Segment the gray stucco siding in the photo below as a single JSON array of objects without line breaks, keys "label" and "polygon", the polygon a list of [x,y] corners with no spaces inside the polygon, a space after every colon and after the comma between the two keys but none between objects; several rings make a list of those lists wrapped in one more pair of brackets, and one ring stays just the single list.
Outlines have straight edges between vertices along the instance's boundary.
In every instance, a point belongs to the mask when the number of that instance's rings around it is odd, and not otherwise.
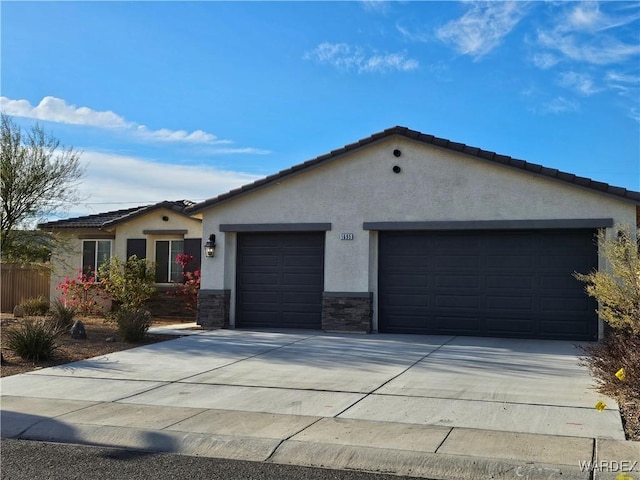
[{"label": "gray stucco siding", "polygon": [[[331,224],[331,230],[325,232],[325,290],[341,292],[372,292],[376,303],[377,279],[377,231],[364,229],[365,223],[388,222],[451,222],[580,219],[612,219],[614,223],[635,223],[636,206],[610,196],[558,181],[400,137],[392,137],[262,188],[213,206],[203,212],[203,238],[214,232],[219,240],[214,259],[203,259],[203,289],[231,289],[231,324],[234,316],[235,252],[235,232],[220,232],[220,225],[296,223]],[[341,240],[340,233],[353,233],[353,240]],[[392,155],[395,148],[403,152],[399,158]],[[400,174],[392,172],[395,165],[401,168]]]}]

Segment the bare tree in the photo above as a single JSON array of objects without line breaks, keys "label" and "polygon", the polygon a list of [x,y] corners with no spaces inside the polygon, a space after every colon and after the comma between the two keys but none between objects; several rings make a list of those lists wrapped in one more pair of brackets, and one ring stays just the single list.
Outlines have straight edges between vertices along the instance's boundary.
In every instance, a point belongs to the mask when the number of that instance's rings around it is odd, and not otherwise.
[{"label": "bare tree", "polygon": [[1,114],[0,158],[1,162],[1,184],[0,247],[3,256],[11,256],[12,248],[18,248],[21,229],[29,227],[29,223],[43,216],[54,212],[77,201],[78,197],[77,187],[84,174],[84,170],[79,162],[80,154],[69,147],[60,146],[60,141],[45,132],[38,123],[25,133],[9,116]]}]

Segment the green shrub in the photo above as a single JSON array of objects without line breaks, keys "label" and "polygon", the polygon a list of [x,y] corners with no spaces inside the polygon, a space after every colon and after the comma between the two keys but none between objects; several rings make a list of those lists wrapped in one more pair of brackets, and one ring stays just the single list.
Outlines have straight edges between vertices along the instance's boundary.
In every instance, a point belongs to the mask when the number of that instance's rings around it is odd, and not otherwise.
[{"label": "green shrub", "polygon": [[56,323],[48,319],[41,319],[25,318],[16,326],[8,328],[3,334],[6,336],[7,348],[22,358],[36,362],[50,359],[58,347],[56,340],[61,332]]},{"label": "green shrub", "polygon": [[51,306],[49,315],[52,321],[56,323],[61,330],[69,330],[73,324],[73,321],[76,314],[76,309],[72,306],[68,305],[59,299],[55,299]]},{"label": "green shrub", "polygon": [[138,259],[134,254],[124,263],[120,262],[117,257],[113,257],[110,261],[100,266],[99,271],[100,285],[111,298],[116,309],[123,309],[130,312],[141,309],[156,291],[154,284],[154,266],[143,259]]},{"label": "green shrub", "polygon": [[25,315],[30,316],[43,316],[47,314],[49,310],[49,300],[42,296],[38,296],[38,297],[25,300],[20,305],[23,309]]},{"label": "green shrub", "polygon": [[110,314],[110,318],[117,323],[119,333],[125,342],[136,343],[143,341],[146,334],[151,325],[151,316],[150,312],[142,308],[134,309],[121,308]]}]

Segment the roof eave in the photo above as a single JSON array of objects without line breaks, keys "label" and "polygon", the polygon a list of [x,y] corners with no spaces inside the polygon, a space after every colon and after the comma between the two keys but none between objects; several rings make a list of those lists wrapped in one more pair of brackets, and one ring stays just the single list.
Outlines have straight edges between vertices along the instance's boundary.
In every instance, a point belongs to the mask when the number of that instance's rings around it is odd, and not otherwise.
[{"label": "roof eave", "polygon": [[554,179],[564,184],[581,188],[629,203],[640,206],[640,193],[561,171],[501,154],[426,134],[400,126],[395,126],[367,137],[363,139],[284,170],[218,196],[185,209],[192,214],[197,214],[233,199],[246,195],[267,187],[282,180],[307,171],[327,162],[333,161],[347,154],[395,136],[399,136],[438,148],[444,149],[501,165],[548,179]]}]

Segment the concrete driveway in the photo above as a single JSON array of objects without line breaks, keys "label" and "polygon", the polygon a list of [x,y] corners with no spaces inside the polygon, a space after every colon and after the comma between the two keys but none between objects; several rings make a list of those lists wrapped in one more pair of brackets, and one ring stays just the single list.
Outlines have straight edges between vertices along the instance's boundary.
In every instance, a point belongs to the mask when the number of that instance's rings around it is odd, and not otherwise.
[{"label": "concrete driveway", "polygon": [[[570,342],[406,335],[341,335],[316,332],[222,330],[202,332],[176,339],[1,380],[1,436],[20,439],[86,444],[141,450],[349,470],[360,470],[448,480],[593,479],[595,461],[619,461],[635,475],[640,464],[631,461],[640,457],[640,442],[625,442],[617,404],[595,393],[588,372],[578,365],[577,351]],[[600,414],[593,407],[601,399],[609,408]],[[597,478],[614,479],[617,472],[605,475],[600,470]]]},{"label": "concrete driveway", "polygon": [[[346,335],[301,331],[265,331],[219,330],[200,332],[177,339],[22,375],[3,378],[1,384],[3,410],[17,409],[37,399],[83,402],[88,406],[99,403],[101,412],[120,410],[124,407],[155,406],[181,419],[180,409],[200,409],[292,415],[302,417],[346,419],[590,438],[624,439],[618,407],[614,401],[598,394],[586,369],[578,365],[579,352],[571,342],[439,336],[387,335]],[[600,414],[593,408],[597,401],[604,399],[609,408]],[[97,415],[97,409],[74,415]]]}]

